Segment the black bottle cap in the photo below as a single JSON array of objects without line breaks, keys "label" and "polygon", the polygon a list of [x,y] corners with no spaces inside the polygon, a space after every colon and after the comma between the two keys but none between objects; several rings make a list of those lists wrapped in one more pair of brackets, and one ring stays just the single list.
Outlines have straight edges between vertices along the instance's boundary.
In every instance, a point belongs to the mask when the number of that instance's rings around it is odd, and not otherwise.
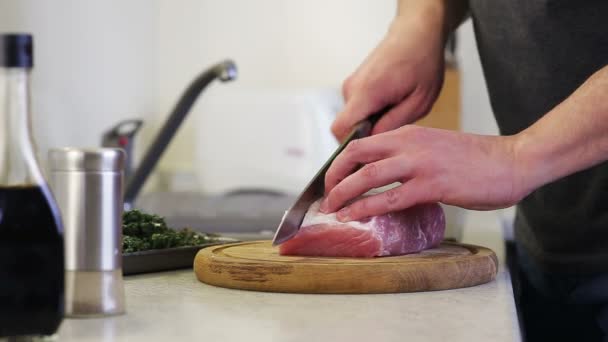
[{"label": "black bottle cap", "polygon": [[0,34],[0,67],[14,67],[31,68],[33,65],[33,39],[31,34]]}]

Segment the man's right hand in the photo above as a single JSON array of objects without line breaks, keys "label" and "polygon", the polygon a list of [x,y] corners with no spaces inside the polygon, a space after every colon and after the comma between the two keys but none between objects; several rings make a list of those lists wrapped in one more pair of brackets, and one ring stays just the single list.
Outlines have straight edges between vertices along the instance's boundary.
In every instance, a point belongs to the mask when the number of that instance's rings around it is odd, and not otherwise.
[{"label": "man's right hand", "polygon": [[415,16],[397,16],[385,37],[354,73],[343,84],[344,109],[338,115],[331,128],[337,139],[341,142],[348,134],[353,126],[370,115],[388,106],[394,107],[385,114],[375,126],[371,134],[375,134],[395,129],[406,124],[412,123],[429,112],[442,87],[444,70],[444,47],[445,39],[442,27],[437,21],[432,11],[421,11]]}]

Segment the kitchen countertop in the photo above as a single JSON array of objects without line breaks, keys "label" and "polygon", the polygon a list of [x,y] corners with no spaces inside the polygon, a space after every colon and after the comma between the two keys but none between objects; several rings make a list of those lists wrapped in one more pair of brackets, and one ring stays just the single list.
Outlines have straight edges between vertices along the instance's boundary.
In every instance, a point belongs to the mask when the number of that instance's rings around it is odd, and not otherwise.
[{"label": "kitchen countertop", "polygon": [[127,315],[94,319],[68,319],[63,322],[58,335],[59,341],[312,341],[487,341],[520,341],[519,331],[509,276],[504,267],[501,231],[497,218],[490,213],[471,212],[467,216],[463,241],[480,244],[493,249],[499,257],[501,264],[496,280],[490,283],[470,288],[431,292],[371,295],[314,295],[250,292],[219,288],[200,283],[191,270],[131,276],[125,278]]}]

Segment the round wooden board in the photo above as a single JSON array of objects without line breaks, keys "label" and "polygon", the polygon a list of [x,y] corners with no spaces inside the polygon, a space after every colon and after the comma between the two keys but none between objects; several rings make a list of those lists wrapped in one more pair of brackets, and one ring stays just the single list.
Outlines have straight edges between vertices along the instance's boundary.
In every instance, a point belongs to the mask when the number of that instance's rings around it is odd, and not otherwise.
[{"label": "round wooden board", "polygon": [[449,289],[467,287],[482,284],[493,280],[496,276],[498,263],[495,253],[487,248],[451,242],[443,242],[438,248],[422,251],[421,253],[390,257],[368,258],[341,258],[282,256],[278,254],[278,248],[272,246],[270,241],[255,241],[208,247],[199,251],[194,260],[194,271],[201,282],[222,287],[247,290],[275,292],[351,294],[411,292]]}]

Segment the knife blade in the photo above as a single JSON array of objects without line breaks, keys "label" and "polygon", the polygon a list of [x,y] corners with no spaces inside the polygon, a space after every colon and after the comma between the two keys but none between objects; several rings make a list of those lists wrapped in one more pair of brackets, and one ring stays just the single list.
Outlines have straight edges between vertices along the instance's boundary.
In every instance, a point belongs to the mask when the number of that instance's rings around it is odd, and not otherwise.
[{"label": "knife blade", "polygon": [[357,124],[324,164],[304,189],[291,207],[284,214],[275,234],[272,242],[273,246],[286,242],[297,234],[307,211],[312,204],[324,195],[325,175],[334,160],[352,140],[369,136],[373,127],[383,114],[387,112],[389,108],[385,108]]}]

